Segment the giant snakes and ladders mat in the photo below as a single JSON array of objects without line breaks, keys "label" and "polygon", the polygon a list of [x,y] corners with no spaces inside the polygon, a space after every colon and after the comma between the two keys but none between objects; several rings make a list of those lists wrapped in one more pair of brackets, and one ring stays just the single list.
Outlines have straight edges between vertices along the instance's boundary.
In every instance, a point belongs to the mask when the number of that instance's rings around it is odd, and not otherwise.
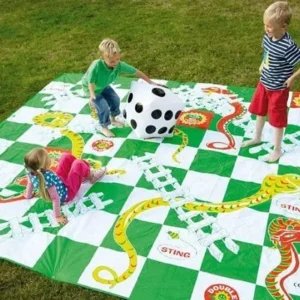
[{"label": "giant snakes and ladders mat", "polygon": [[[74,284],[127,299],[201,300],[205,299],[229,300],[300,299],[300,93],[290,93],[288,116],[289,124],[284,134],[283,144],[284,154],[276,163],[266,163],[266,157],[272,150],[272,129],[267,122],[264,130],[262,143],[252,148],[241,148],[241,142],[253,136],[256,121],[247,111],[254,89],[222,85],[157,81],[166,85],[185,102],[185,109],[178,115],[173,137],[139,140],[130,127],[112,128],[116,138],[106,138],[97,132],[97,117],[84,96],[81,85],[82,74],[64,74],[50,83],[7,119],[0,124],[0,257],[56,280]],[[61,153],[68,152],[89,162],[94,169],[107,165],[108,173],[103,179],[93,185],[83,184],[75,202],[61,208],[70,221],[66,226],[57,226],[50,204],[37,197],[26,201],[23,196],[26,180],[22,157],[34,147],[45,147],[52,158],[51,170],[55,170]],[[122,100],[122,111],[126,104],[132,78],[120,78],[112,86]]]}]

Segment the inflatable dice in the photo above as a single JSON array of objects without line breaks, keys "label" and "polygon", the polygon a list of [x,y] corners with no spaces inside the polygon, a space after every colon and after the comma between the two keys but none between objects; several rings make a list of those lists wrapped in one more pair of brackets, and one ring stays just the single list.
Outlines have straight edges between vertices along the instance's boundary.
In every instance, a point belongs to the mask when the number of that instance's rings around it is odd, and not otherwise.
[{"label": "inflatable dice", "polygon": [[123,115],[138,137],[142,138],[163,137],[169,137],[173,135],[173,131],[175,127],[176,121],[180,114],[184,106],[184,102],[180,99],[167,88],[162,87],[139,82],[132,82],[126,107],[123,112]]}]

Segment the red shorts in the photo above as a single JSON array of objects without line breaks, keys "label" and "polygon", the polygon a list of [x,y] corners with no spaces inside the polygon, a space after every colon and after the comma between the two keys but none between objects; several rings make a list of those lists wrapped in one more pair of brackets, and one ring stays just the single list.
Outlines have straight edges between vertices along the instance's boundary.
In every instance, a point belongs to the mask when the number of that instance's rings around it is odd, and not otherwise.
[{"label": "red shorts", "polygon": [[269,123],[274,127],[281,128],[287,126],[287,103],[289,96],[289,89],[287,88],[283,90],[277,90],[273,91],[271,90],[267,90],[260,81],[257,86],[256,90],[251,103],[249,107],[249,112],[256,115],[263,116],[268,115],[269,119]]}]

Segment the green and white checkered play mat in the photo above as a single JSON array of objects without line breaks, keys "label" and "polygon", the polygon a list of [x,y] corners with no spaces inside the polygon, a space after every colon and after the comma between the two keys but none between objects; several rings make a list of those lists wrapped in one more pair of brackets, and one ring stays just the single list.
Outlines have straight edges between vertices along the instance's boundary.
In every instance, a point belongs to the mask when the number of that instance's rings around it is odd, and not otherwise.
[{"label": "green and white checkered play mat", "polygon": [[[275,163],[264,162],[272,149],[272,129],[267,122],[263,135],[263,143],[251,148],[241,148],[242,141],[252,137],[256,122],[247,111],[254,89],[221,85],[159,81],[167,86],[185,102],[185,108],[178,117],[173,137],[142,140],[137,137],[130,127],[112,128],[116,138],[107,138],[98,133],[96,116],[91,112],[88,99],[84,97],[80,81],[83,74],[65,74],[50,83],[0,125],[0,257],[59,281],[67,282],[132,300],[202,300],[206,299],[229,300],[300,299],[300,93],[291,93],[288,112],[289,124],[285,132],[283,142],[284,155]],[[51,169],[55,170],[61,152],[67,152],[89,161],[94,169],[106,165],[109,173],[95,185],[83,184],[76,202],[61,208],[70,221],[66,226],[56,226],[51,204],[39,198],[25,200],[23,194],[26,184],[23,156],[34,147],[45,147],[53,159]],[[137,79],[119,78],[112,86],[122,100],[121,109],[125,107],[131,82]]]}]

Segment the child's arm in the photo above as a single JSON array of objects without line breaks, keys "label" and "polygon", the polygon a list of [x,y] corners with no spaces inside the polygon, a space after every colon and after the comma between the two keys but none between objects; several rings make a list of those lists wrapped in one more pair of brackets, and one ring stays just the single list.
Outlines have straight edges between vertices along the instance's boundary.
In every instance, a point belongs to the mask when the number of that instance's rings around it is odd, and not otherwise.
[{"label": "child's arm", "polygon": [[144,80],[148,83],[151,84],[165,87],[165,86],[154,82],[144,73],[141,71],[140,70],[136,69],[136,76]]},{"label": "child's arm", "polygon": [[55,186],[54,185],[47,189],[47,190],[51,199],[53,203],[53,208],[55,216],[56,219],[59,224],[63,224],[63,225],[67,223],[67,219],[66,217],[61,215],[60,208],[60,198],[57,192],[57,190]]},{"label": "child's arm", "polygon": [[90,94],[90,98],[91,100],[95,100],[96,99],[95,92],[95,85],[94,83],[90,83],[89,82],[88,87]]},{"label": "child's arm", "polygon": [[155,84],[146,74],[137,69],[136,70],[136,75],[137,77],[142,79],[146,81],[147,83],[151,84]]},{"label": "child's arm", "polygon": [[31,199],[33,196],[33,185],[28,175],[27,177],[27,183],[26,190],[24,195],[26,199]]},{"label": "child's arm", "polygon": [[259,69],[259,74],[261,74],[263,69],[264,61],[262,61],[260,66]]},{"label": "child's arm", "polygon": [[285,84],[287,88],[291,88],[294,83],[295,79],[299,76],[300,76],[300,67],[292,76],[288,78],[284,84],[284,86]]}]

